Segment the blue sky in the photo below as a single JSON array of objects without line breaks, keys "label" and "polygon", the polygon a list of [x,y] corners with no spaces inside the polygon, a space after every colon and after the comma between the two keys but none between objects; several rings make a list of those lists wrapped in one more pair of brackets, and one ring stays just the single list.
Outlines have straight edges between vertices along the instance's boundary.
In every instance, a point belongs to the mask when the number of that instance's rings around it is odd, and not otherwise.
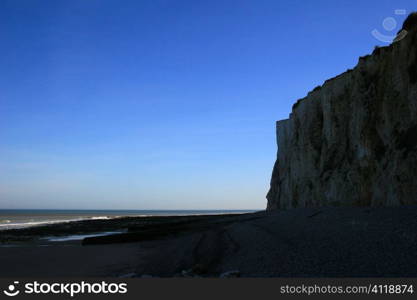
[{"label": "blue sky", "polygon": [[347,1],[214,0],[210,1],[188,0],[117,1],[113,0],[0,0],[0,208],[141,209],[261,209],[266,206],[265,198],[276,153],[275,120],[287,118],[293,103],[325,80],[355,66],[359,56],[371,53],[375,45],[385,45],[370,34],[373,28],[390,35],[381,25],[385,18],[392,17],[401,24],[405,17],[394,14],[395,9],[417,10],[417,0]]}]

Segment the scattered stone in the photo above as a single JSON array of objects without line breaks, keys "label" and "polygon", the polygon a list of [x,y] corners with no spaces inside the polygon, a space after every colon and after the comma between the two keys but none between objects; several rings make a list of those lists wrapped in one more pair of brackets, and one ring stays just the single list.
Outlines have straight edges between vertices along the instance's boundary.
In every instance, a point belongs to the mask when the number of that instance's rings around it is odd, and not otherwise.
[{"label": "scattered stone", "polygon": [[192,269],[187,269],[189,270],[182,270],[181,273],[180,277],[192,278],[199,277],[198,275],[194,273]]},{"label": "scattered stone", "polygon": [[319,212],[316,212],[306,217],[310,218],[314,217],[322,213],[322,211],[317,211]]},{"label": "scattered stone", "polygon": [[219,277],[222,278],[235,278],[240,277],[240,271],[236,270],[231,270],[233,271],[228,271],[221,274],[220,275]]},{"label": "scattered stone", "polygon": [[126,274],[120,275],[119,278],[134,278],[139,276],[135,273],[128,273]]},{"label": "scattered stone", "polygon": [[181,276],[184,277],[193,277],[192,274],[192,270],[190,269],[188,270],[182,270],[181,272]]}]

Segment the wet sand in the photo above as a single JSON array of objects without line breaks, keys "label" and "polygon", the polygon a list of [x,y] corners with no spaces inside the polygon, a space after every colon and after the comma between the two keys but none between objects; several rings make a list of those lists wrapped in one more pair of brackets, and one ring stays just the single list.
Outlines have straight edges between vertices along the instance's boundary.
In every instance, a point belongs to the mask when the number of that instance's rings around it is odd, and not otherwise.
[{"label": "wet sand", "polygon": [[[5,232],[0,232],[0,277],[28,276],[40,276],[61,277],[70,276],[107,277],[140,276],[170,277],[174,276],[217,277],[230,270],[243,277],[417,277],[417,206],[390,208],[342,208],[296,209],[287,211],[265,212],[237,215],[185,217],[125,218],[117,220],[101,220],[87,221]],[[39,238],[52,235],[87,234],[93,232],[115,231],[124,230],[121,234],[84,239],[84,241],[49,242]]]}]

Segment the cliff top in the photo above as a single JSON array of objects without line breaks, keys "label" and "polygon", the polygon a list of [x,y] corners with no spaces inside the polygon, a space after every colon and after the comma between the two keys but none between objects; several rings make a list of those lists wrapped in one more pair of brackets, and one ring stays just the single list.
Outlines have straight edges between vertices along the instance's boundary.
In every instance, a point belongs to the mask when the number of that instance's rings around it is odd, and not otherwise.
[{"label": "cliff top", "polygon": [[404,22],[403,25],[402,30],[406,30],[409,31],[417,28],[417,12],[414,12],[410,14]]},{"label": "cliff top", "polygon": [[[398,33],[396,38],[391,45],[384,47],[376,47],[372,54],[363,56],[358,60],[365,60],[369,58],[374,55],[379,55],[382,49],[389,49],[393,44],[402,39],[397,40],[404,30],[408,31],[406,32],[417,31],[417,12],[411,12],[404,22],[402,28]],[[315,88],[309,92],[307,96],[296,101],[291,110],[293,110],[312,93],[321,90],[321,88],[325,86],[329,83],[353,71],[353,69],[348,69],[348,70],[334,77],[327,80],[320,87],[320,85]],[[355,65],[354,69],[357,67]],[[285,119],[281,121],[288,120]]]}]

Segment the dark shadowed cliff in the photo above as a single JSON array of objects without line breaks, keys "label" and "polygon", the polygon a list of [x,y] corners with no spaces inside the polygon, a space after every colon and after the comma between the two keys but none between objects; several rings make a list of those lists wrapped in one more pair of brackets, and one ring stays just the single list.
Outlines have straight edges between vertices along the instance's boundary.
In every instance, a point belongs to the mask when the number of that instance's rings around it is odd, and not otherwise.
[{"label": "dark shadowed cliff", "polygon": [[368,206],[417,204],[417,14],[413,13],[404,23],[403,31],[392,45],[376,49],[371,55],[360,58],[358,64],[355,68],[327,81],[295,104],[288,119],[277,122],[278,153],[271,180],[271,187],[267,196],[269,209],[279,209],[333,205],[340,206]]}]

